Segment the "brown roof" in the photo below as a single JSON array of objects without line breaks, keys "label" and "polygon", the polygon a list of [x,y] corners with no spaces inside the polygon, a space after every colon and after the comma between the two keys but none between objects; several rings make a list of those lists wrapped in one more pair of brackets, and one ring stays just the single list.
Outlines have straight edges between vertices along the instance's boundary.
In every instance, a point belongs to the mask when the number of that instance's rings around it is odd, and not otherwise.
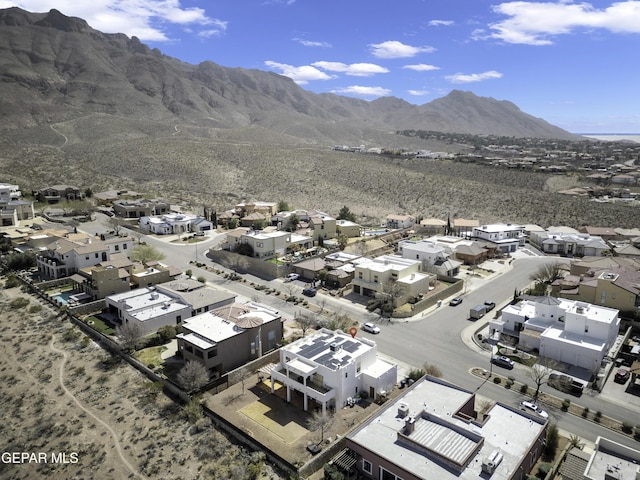
[{"label": "brown roof", "polygon": [[480,226],[479,220],[473,220],[461,218],[457,218],[453,220],[453,225],[456,227],[476,227]]}]

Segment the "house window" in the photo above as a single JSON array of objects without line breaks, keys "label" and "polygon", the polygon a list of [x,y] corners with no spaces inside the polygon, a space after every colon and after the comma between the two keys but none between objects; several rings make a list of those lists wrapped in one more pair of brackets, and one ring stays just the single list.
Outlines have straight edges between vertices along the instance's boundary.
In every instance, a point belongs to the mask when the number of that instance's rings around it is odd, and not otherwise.
[{"label": "house window", "polygon": [[605,304],[606,300],[606,290],[603,290],[601,293],[600,303],[603,304]]},{"label": "house window", "polygon": [[201,350],[197,349],[195,349],[195,355],[199,358],[203,358],[203,352]]},{"label": "house window", "polygon": [[359,272],[358,274],[358,278],[361,279],[363,278],[363,276],[362,272]]},{"label": "house window", "polygon": [[181,321],[181,315],[178,315],[176,318],[176,324],[179,324]]},{"label": "house window", "polygon": [[191,353],[193,353],[193,347],[189,345],[185,345],[184,349],[188,352]]},{"label": "house window", "polygon": [[349,377],[348,376],[348,372],[345,372],[345,378]]},{"label": "house window", "polygon": [[587,325],[586,324],[584,329],[585,333],[588,333],[589,331],[589,326]]},{"label": "house window", "polygon": [[119,251],[119,245],[115,245],[115,251]]},{"label": "house window", "polygon": [[362,468],[365,473],[372,474],[372,464],[368,460],[364,459],[362,461]]},{"label": "house window", "polygon": [[96,259],[97,258],[99,257],[99,254],[97,253],[94,254]]},{"label": "house window", "polygon": [[376,276],[378,275],[374,276],[374,283],[378,283],[378,276]]},{"label": "house window", "polygon": [[210,350],[207,355],[207,358],[210,359],[216,356],[217,356],[217,349],[212,349],[214,350]]},{"label": "house window", "polygon": [[126,250],[127,248],[127,244],[123,244],[123,249]]}]

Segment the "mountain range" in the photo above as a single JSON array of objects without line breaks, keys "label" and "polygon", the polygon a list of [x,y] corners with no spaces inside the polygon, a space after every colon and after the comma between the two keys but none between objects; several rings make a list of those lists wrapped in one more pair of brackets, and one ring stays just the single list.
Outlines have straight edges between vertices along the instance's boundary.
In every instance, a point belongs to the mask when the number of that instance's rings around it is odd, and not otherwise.
[{"label": "mountain range", "polygon": [[46,13],[32,13],[16,8],[0,10],[0,78],[2,82],[0,130],[23,129],[53,122],[63,122],[94,114],[99,114],[152,121],[173,121],[214,129],[240,129],[258,127],[275,132],[278,138],[319,144],[353,142],[361,143],[367,136],[363,132],[413,129],[445,132],[567,139],[574,140],[579,137],[523,112],[515,104],[456,90],[443,98],[418,106],[394,97],[382,97],[372,102],[328,93],[318,94],[304,90],[287,77],[266,71],[224,67],[209,61],[194,65],[163,55],[158,49],[151,49],[134,37],[130,38],[122,34],[106,34],[93,29],[82,19],[66,16],[54,9]]}]

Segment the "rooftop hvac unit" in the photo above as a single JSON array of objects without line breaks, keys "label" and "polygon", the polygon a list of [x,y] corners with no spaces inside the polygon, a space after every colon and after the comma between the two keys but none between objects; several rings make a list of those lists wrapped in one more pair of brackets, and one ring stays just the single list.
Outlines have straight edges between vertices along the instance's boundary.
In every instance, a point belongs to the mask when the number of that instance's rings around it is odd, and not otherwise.
[{"label": "rooftop hvac unit", "polygon": [[495,450],[487,457],[483,459],[482,467],[482,471],[490,475],[492,475],[503,459],[503,455],[500,452],[500,450]]},{"label": "rooftop hvac unit", "polygon": [[334,342],[330,344],[330,351],[335,352],[340,351],[342,346]]},{"label": "rooftop hvac unit", "polygon": [[398,407],[398,415],[400,418],[404,418],[409,415],[409,406],[406,404],[401,403]]}]

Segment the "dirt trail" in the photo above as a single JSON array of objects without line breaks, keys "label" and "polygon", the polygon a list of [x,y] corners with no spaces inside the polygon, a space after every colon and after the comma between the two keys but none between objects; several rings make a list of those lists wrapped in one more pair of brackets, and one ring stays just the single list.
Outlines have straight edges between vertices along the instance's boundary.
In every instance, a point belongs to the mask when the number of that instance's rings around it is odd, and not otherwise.
[{"label": "dirt trail", "polygon": [[138,478],[146,478],[138,473],[135,467],[131,465],[124,454],[122,447],[117,434],[112,427],[102,420],[90,410],[83,405],[80,401],[64,384],[64,376],[65,366],[68,359],[68,355],[66,351],[56,348],[52,339],[49,346],[53,352],[62,355],[63,359],[59,367],[58,379],[61,387],[67,395],[71,397],[76,405],[89,416],[99,423],[110,433],[119,456],[125,466]]}]

